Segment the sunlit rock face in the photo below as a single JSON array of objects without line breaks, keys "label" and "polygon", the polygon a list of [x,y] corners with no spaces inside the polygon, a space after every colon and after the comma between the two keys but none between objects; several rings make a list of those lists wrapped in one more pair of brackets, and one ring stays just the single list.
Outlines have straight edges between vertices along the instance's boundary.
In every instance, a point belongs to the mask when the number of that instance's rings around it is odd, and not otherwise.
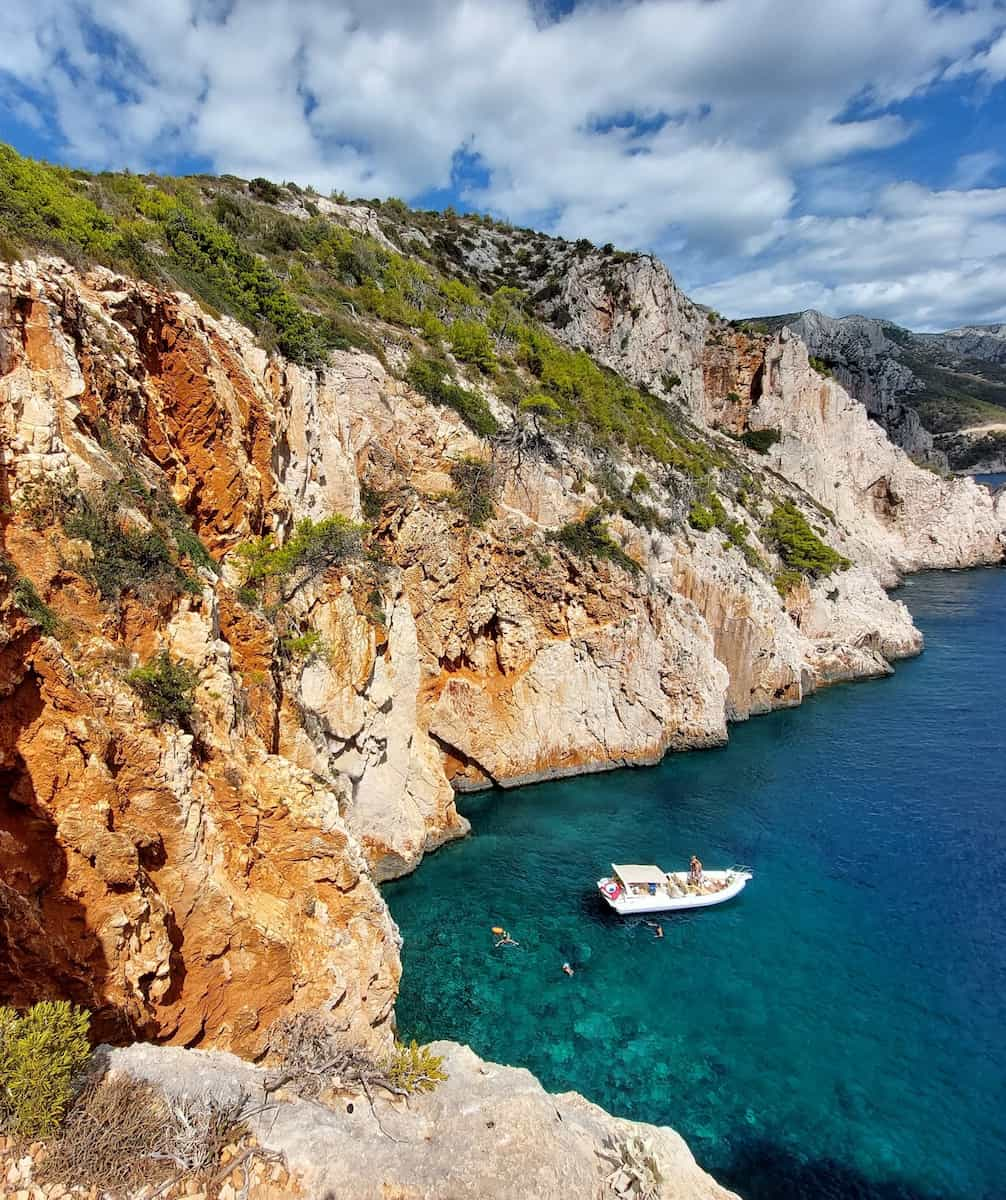
[{"label": "sunlit rock face", "polygon": [[[4,497],[0,744],[4,797],[0,823],[0,989],[19,1005],[57,990],[94,1009],[102,1036],[209,1044],[256,1054],[273,1018],[297,1008],[328,1008],[353,1043],[387,1046],[400,967],[397,933],[374,883],[413,869],[425,854],[468,828],[454,807],[455,790],[656,761],[664,752],[722,743],[729,721],[797,702],[820,684],[887,672],[890,660],[922,648],[907,610],[882,590],[904,570],[999,560],[1004,514],[987,490],[917,469],[835,382],[816,374],[799,339],[733,332],[682,296],[659,263],[638,257],[621,265],[614,289],[595,280],[589,255],[560,284],[568,315],[561,336],[686,409],[699,437],[726,448],[757,485],[748,497],[723,492],[724,516],[749,530],[746,554],[719,528],[696,530],[669,474],[644,458],[615,465],[626,478],[646,473],[659,526],[647,529],[609,513],[606,526],[626,560],[576,557],[553,536],[601,501],[590,451],[574,444],[502,470],[493,517],[475,528],[451,502],[453,463],[491,450],[449,410],[431,405],[391,372],[402,351],[389,341],[387,364],[359,351],[335,352],[328,368],[311,372],[264,352],[241,325],[205,314],[194,301],[98,269],[83,274],[54,259],[0,268],[0,412]],[[117,489],[130,522],[148,527],[133,487],[171,497],[222,569],[190,568],[196,587],[102,600],[86,576],[87,542],[71,542],[56,520],[34,529],[22,503],[28,488],[72,481],[90,495]],[[287,611],[324,649],[298,657],[283,647],[271,615],[242,598],[236,549],[267,533],[284,539],[300,519],[364,515],[382,562],[350,562],[290,596]],[[855,562],[850,569],[777,592],[762,523],[780,500],[799,502],[826,541]],[[163,649],[198,673],[191,733],[149,720],[125,676]],[[60,624],[51,637],[14,602],[14,573],[29,578]],[[780,431],[766,456],[735,439],[757,428]],[[507,408],[485,383],[487,400],[505,424]]]}]

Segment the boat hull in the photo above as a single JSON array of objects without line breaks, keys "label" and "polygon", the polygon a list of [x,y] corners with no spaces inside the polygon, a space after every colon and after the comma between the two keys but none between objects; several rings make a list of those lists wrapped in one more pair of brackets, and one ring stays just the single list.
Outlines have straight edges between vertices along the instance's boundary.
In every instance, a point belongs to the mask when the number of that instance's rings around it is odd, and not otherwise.
[{"label": "boat hull", "polygon": [[671,896],[666,893],[654,895],[628,895],[624,893],[616,897],[608,896],[603,889],[606,880],[601,880],[598,885],[600,894],[611,909],[623,916],[664,912],[684,911],[715,906],[728,902],[740,894],[751,877],[749,872],[709,871],[703,873],[706,880],[726,880],[729,876],[730,882],[722,890],[708,894],[694,894],[678,897]]}]

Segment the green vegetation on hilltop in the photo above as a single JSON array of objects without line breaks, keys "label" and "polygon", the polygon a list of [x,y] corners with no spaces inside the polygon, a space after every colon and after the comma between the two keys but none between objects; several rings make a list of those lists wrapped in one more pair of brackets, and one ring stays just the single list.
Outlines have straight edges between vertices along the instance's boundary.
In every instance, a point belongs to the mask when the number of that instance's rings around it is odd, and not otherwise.
[{"label": "green vegetation on hilltop", "polygon": [[[725,461],[660,399],[600,367],[584,352],[563,347],[532,318],[530,297],[513,286],[500,286],[490,295],[459,277],[463,225],[452,215],[410,213],[400,201],[375,202],[389,232],[408,252],[335,223],[297,189],[258,179],[248,185],[231,177],[169,178],[77,172],[25,159],[8,146],[0,146],[0,232],[7,254],[32,250],[53,251],[77,263],[97,262],[187,290],[212,309],[227,312],[249,325],[265,345],[304,365],[322,364],[330,350],[356,346],[382,357],[380,322],[402,328],[416,349],[408,380],[432,400],[452,406],[476,432],[489,437],[497,423],[478,387],[477,378],[518,380],[517,387],[502,388],[514,406],[530,391],[555,406],[544,418],[556,429],[585,432],[599,447],[625,445],[698,479]],[[473,385],[462,388],[444,354],[448,349],[460,366],[477,374]],[[407,242],[397,223],[408,217],[429,244]],[[526,230],[526,246],[520,251],[529,266],[538,236]],[[498,222],[472,217],[465,222],[503,228]],[[590,243],[578,244],[571,253],[589,253]]]}]

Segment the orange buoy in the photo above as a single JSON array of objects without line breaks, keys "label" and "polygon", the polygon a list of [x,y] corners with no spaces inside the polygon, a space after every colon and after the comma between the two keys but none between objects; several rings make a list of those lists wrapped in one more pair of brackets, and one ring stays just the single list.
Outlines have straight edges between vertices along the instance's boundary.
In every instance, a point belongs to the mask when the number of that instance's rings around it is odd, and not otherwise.
[{"label": "orange buoy", "polygon": [[505,930],[501,927],[495,926],[497,927],[492,927],[491,932],[498,936],[504,934]]}]

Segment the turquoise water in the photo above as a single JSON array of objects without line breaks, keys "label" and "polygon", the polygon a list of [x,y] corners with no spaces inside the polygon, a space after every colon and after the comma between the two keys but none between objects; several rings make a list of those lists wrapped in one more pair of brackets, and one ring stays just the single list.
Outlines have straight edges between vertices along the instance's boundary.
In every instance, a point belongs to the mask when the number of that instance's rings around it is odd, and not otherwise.
[{"label": "turquoise water", "polygon": [[[830,688],[798,708],[736,725],[724,750],[671,756],[662,765],[461,798],[475,835],[440,851],[413,875],[384,889],[405,938],[405,977],[397,1013],[404,1034],[465,1040],[484,1056],[532,1068],[550,1090],[576,1089],[620,1115],[671,1124],[686,1137],[701,1163],[750,1200],[877,1198],[881,1200],[990,1200],[1006,1196],[1006,769],[1003,711],[1006,698],[1006,570],[922,574],[900,591],[926,634],[928,649],[889,680]],[[737,902],[721,909],[664,918],[662,941],[643,923],[610,916],[594,893],[593,882],[614,860],[684,864],[694,850],[710,866],[749,862],[757,875]],[[520,947],[494,951],[490,926],[509,928]],[[571,979],[559,970],[565,958],[577,967]]]}]

